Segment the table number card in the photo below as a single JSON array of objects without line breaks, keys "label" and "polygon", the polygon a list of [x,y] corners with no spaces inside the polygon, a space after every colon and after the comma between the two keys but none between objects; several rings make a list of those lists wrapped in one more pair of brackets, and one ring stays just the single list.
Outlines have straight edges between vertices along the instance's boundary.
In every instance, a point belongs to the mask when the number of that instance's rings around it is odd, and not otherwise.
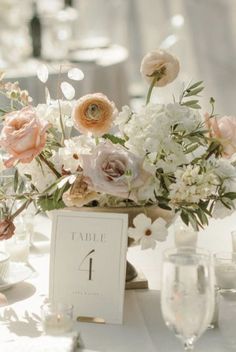
[{"label": "table number card", "polygon": [[88,317],[92,321],[111,323],[122,323],[126,265],[127,237],[128,218],[127,214],[121,214],[90,212],[83,212],[68,210],[54,211],[53,220],[50,265],[50,282],[49,295],[52,300],[59,302],[63,302],[73,304],[75,313],[79,320],[86,320]]}]

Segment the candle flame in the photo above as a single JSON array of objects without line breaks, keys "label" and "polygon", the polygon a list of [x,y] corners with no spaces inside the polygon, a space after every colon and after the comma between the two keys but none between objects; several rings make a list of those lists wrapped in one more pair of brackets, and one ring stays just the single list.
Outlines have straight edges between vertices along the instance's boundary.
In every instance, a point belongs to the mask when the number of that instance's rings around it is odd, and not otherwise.
[{"label": "candle flame", "polygon": [[57,314],[57,322],[59,323],[61,320],[61,315],[59,314]]}]

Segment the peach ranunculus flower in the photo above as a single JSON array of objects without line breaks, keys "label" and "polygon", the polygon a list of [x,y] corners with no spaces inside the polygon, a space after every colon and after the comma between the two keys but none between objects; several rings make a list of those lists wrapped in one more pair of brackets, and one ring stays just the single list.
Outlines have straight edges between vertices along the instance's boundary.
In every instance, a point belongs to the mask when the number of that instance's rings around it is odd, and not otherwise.
[{"label": "peach ranunculus flower", "polygon": [[85,177],[82,175],[78,175],[74,183],[70,189],[70,190],[64,193],[63,196],[63,200],[66,206],[69,207],[81,207],[90,202],[94,200],[98,199],[98,193],[90,189],[89,184],[89,180]]},{"label": "peach ranunculus flower", "polygon": [[14,111],[6,115],[4,123],[3,128],[0,135],[0,145],[3,149],[9,153],[11,157],[7,160],[4,163],[6,167],[12,167],[17,160],[23,163],[28,163],[32,161],[34,157],[40,153],[44,147],[46,142],[46,131],[50,124],[46,121],[42,120],[38,118],[35,111],[33,107],[29,106],[30,107],[26,107],[19,111]]},{"label": "peach ranunculus flower", "polygon": [[222,155],[227,158],[230,158],[235,152],[236,154],[236,117],[232,116],[224,116],[219,118],[213,117],[209,117],[211,116],[207,113],[205,114],[205,118],[206,126],[207,126],[209,130],[210,136],[217,139],[221,145],[222,147]]},{"label": "peach ranunculus flower", "polygon": [[100,144],[94,149],[92,154],[88,155],[80,155],[82,162],[83,174],[88,177],[91,181],[93,189],[98,192],[102,192],[123,198],[128,198],[133,200],[137,200],[137,189],[143,185],[148,175],[142,168],[142,159],[141,159],[120,145],[111,143],[110,141],[106,141]]},{"label": "peach ranunculus flower", "polygon": [[109,100],[106,96],[100,93],[94,94],[89,94],[82,97],[78,100],[75,106],[72,114],[75,126],[81,133],[86,134],[91,133],[95,136],[101,136],[109,131],[110,128],[114,119],[118,113],[114,103]]},{"label": "peach ranunculus flower", "polygon": [[15,226],[11,219],[4,219],[0,221],[0,240],[5,240],[11,238],[13,235],[15,230]]},{"label": "peach ranunculus flower", "polygon": [[179,72],[179,68],[180,68],[178,59],[176,57],[164,50],[156,50],[152,51],[145,55],[141,63],[140,71],[143,77],[151,84],[155,75],[157,78],[155,85],[161,87],[166,85],[172,82],[177,76]]}]

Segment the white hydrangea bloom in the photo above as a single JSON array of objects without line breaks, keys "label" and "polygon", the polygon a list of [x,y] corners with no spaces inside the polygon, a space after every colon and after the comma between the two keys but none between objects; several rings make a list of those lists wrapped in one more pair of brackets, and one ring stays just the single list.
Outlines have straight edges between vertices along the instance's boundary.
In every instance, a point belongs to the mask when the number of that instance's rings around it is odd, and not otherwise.
[{"label": "white hydrangea bloom", "polygon": [[222,203],[223,202],[217,201],[214,206],[213,213],[212,212],[212,217],[216,219],[222,219],[226,217],[230,215],[235,211],[236,205],[234,201],[234,208],[230,209],[226,208]]},{"label": "white hydrangea bloom", "polygon": [[215,173],[223,180],[223,184],[226,190],[226,192],[236,192],[236,170],[234,166],[232,165],[228,159],[220,159],[213,161],[213,162],[215,166]]},{"label": "white hydrangea bloom", "polygon": [[26,174],[31,175],[32,184],[41,192],[43,191],[56,181],[57,179],[55,175],[52,172],[46,165],[42,163],[40,165],[35,159],[31,162],[26,164],[20,163],[17,166],[18,171],[21,176],[23,176]]},{"label": "white hydrangea bloom", "polygon": [[197,165],[189,165],[183,169],[179,169],[175,172],[176,182],[170,185],[170,198],[172,204],[177,204],[182,202],[197,203],[201,200],[206,198],[215,193],[216,189],[220,182],[218,177],[211,171],[214,171],[210,168],[204,173],[200,173],[200,167]]},{"label": "white hydrangea bloom", "polygon": [[158,195],[160,195],[161,194],[160,189],[160,182],[157,178],[153,177],[148,178],[148,179],[143,186],[138,189],[137,196],[138,201],[144,201],[151,200],[156,203],[156,199],[155,194]]},{"label": "white hydrangea bloom", "polygon": [[172,125],[173,124],[179,123],[178,124],[177,130],[183,130],[187,132],[191,132],[197,128],[202,122],[202,120],[201,116],[197,110],[191,109],[185,106],[183,106],[177,103],[173,103],[175,104],[168,104],[166,107],[166,114],[168,118],[172,121]]},{"label": "white hydrangea bloom", "polygon": [[186,163],[191,163],[194,159],[199,158],[200,158],[206,153],[207,149],[207,147],[200,146],[192,152],[187,154],[186,157]]},{"label": "white hydrangea bloom", "polygon": [[61,131],[60,122],[60,114],[61,112],[62,116],[65,127],[70,128],[73,126],[73,122],[71,118],[72,112],[73,107],[75,103],[75,101],[60,100],[60,108],[58,101],[54,100],[55,101],[51,101],[49,105],[47,104],[39,104],[36,108],[37,115],[51,123],[53,127],[55,127],[60,131]]},{"label": "white hydrangea bloom", "polygon": [[118,126],[121,133],[123,134],[124,128],[125,124],[126,125],[130,118],[132,114],[132,111],[129,106],[123,106],[122,109],[123,110],[119,113],[114,122],[114,124]]},{"label": "white hydrangea bloom", "polygon": [[[139,113],[133,114],[131,118],[127,121],[123,128],[125,135],[129,138],[125,144],[127,148],[136,154],[146,159],[144,166],[145,168],[149,168],[154,175],[154,168],[162,168],[164,172],[174,172],[178,166],[187,163],[187,157],[184,153],[183,148],[172,135],[173,130],[180,132],[187,133],[199,127],[202,121],[199,113],[185,106],[174,103],[166,106],[161,104],[149,104],[141,109]],[[152,158],[154,167],[151,166],[151,160]],[[153,159],[154,152],[155,154]]]}]

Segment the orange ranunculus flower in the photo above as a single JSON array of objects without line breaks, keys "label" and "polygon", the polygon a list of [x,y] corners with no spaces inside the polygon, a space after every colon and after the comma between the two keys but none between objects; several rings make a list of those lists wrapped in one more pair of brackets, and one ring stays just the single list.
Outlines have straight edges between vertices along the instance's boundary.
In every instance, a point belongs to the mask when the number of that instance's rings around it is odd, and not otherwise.
[{"label": "orange ranunculus flower", "polygon": [[110,128],[114,119],[117,114],[117,110],[114,103],[109,100],[106,96],[100,93],[90,94],[84,96],[78,100],[74,108],[72,116],[74,121],[75,127],[80,132],[84,134],[92,133],[95,136],[101,136],[109,131]]}]

